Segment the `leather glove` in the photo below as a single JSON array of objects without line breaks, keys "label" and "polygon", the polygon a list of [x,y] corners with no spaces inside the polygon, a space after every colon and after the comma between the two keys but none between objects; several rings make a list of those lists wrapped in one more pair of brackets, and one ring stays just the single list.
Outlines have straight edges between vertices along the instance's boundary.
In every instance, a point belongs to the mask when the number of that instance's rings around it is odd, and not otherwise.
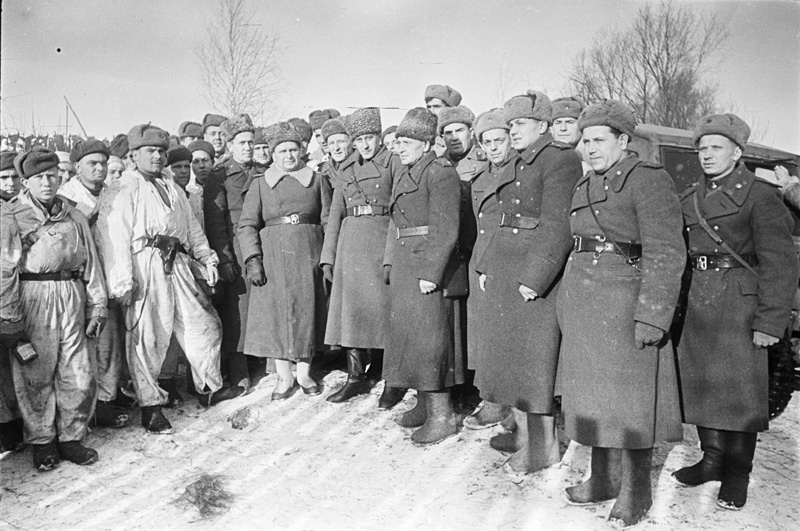
[{"label": "leather glove", "polygon": [[253,285],[259,287],[263,286],[268,282],[264,271],[262,258],[259,256],[255,256],[246,261],[246,276]]},{"label": "leather glove", "polygon": [[753,336],[753,342],[757,347],[762,348],[770,346],[776,344],[779,340],[779,338],[758,331],[754,331]]},{"label": "leather glove", "polygon": [[635,322],[635,339],[637,348],[642,349],[647,345],[656,345],[663,339],[665,332],[660,328],[641,322]]},{"label": "leather glove", "polygon": [[93,339],[98,338],[104,327],[107,318],[98,316],[96,317],[92,317],[87,325],[86,330],[86,336]]},{"label": "leather glove", "polygon": [[218,269],[220,278],[224,281],[229,283],[233,283],[236,279],[239,274],[239,268],[237,263],[233,262],[227,262],[223,264],[219,264]]},{"label": "leather glove", "polygon": [[390,284],[390,278],[392,266],[390,265],[384,265],[383,268],[383,279],[385,284],[388,285]]},{"label": "leather glove", "polygon": [[322,264],[321,268],[322,268],[324,278],[329,282],[332,283],[333,281],[333,266],[330,264]]}]

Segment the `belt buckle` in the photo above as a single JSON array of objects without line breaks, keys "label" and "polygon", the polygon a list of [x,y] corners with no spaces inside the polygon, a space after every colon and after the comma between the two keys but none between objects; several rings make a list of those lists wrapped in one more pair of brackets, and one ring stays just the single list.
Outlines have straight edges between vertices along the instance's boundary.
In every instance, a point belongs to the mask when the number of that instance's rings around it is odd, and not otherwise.
[{"label": "belt buckle", "polygon": [[401,237],[400,232],[400,228],[396,228],[397,234],[397,239],[399,240]]},{"label": "belt buckle", "polygon": [[702,271],[703,271],[707,270],[708,266],[708,260],[706,256],[696,256],[696,269]]},{"label": "belt buckle", "polygon": [[289,216],[290,222],[290,224],[295,225],[299,224],[300,223],[300,219],[299,214],[292,214]]},{"label": "belt buckle", "polygon": [[575,252],[579,252],[581,251],[582,243],[582,237],[580,236],[573,236],[573,251]]},{"label": "belt buckle", "polygon": [[501,213],[501,216],[499,224],[500,227],[503,227],[505,222],[506,215],[505,213]]},{"label": "belt buckle", "polygon": [[372,206],[370,205],[363,205],[359,208],[361,208],[361,214],[364,215],[372,215],[373,213]]}]

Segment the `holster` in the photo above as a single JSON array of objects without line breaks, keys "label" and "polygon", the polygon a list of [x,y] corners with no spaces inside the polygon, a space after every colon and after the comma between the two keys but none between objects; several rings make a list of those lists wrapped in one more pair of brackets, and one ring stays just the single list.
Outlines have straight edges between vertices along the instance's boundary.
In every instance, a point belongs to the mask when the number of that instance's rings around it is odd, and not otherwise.
[{"label": "holster", "polygon": [[161,257],[165,274],[172,274],[175,257],[178,252],[186,253],[185,249],[178,238],[162,235],[157,235],[147,240],[147,246],[157,248]]}]

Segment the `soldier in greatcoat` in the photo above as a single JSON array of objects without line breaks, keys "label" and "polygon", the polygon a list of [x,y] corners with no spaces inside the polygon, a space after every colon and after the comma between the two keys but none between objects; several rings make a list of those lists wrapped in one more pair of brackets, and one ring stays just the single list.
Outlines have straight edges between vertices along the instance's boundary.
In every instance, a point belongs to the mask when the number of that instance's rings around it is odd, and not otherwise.
[{"label": "soldier in greatcoat", "polygon": [[[335,188],[322,256],[320,262],[326,277],[333,283],[326,332],[325,344],[340,345],[346,350],[348,379],[341,389],[327,398],[329,402],[340,403],[360,394],[366,394],[380,380],[389,314],[389,287],[383,283],[383,264],[389,220],[389,206],[394,181],[404,169],[399,159],[380,144],[381,127],[380,110],[376,108],[357,109],[345,119],[348,137],[352,137],[358,152],[343,169]],[[380,409],[390,409],[402,399],[406,390],[386,384],[378,404]],[[331,127],[336,127],[338,120],[328,120],[322,128],[331,156],[335,157],[339,137],[347,133],[328,134]]]},{"label": "soldier in greatcoat", "polygon": [[[287,399],[300,388],[308,395],[320,394],[323,387],[310,376],[311,357],[323,347],[327,307],[327,290],[319,262],[331,199],[331,188],[325,177],[306,166],[301,157],[302,138],[290,124],[283,122],[268,127],[266,132],[272,152],[273,163],[264,175],[253,180],[243,202],[238,232],[247,278],[253,285],[250,295],[244,350],[248,355],[274,358],[279,379],[272,396],[273,401]],[[294,363],[298,369],[296,377],[291,373]]]},{"label": "soldier in greatcoat", "polygon": [[[424,97],[426,109],[438,117],[441,110],[445,108],[458,106],[461,102],[462,96],[457,90],[447,85],[434,84],[426,87]],[[446,150],[446,146],[443,138],[437,133],[436,139],[432,147],[437,156],[442,156]]]},{"label": "soldier in greatcoat", "polygon": [[492,347],[492,357],[483,361],[475,377],[483,399],[514,407],[518,434],[508,466],[517,471],[534,471],[553,464],[560,459],[554,419],[554,390],[560,335],[556,318],[555,298],[561,274],[570,248],[568,212],[573,186],[581,175],[579,158],[569,145],[554,141],[548,130],[552,111],[551,100],[541,92],[530,91],[506,101],[502,114],[509,126],[512,146],[518,153],[514,162],[485,193],[498,203],[495,220],[499,227],[476,265],[480,286],[486,293],[486,311],[484,320],[488,334],[484,340]]},{"label": "soldier in greatcoat", "polygon": [[575,442],[592,447],[590,478],[564,491],[569,504],[584,505],[600,503],[617,498],[608,519],[627,527],[642,520],[652,504],[650,473],[653,445],[660,441],[680,441],[682,436],[675,365],[668,333],[680,291],[680,281],[686,261],[679,202],[672,179],[661,167],[641,160],[625,151],[637,125],[633,110],[618,101],[610,100],[585,108],[578,120],[592,171],[580,179],[573,194],[570,217],[573,245],[558,295],[558,319],[563,335],[559,368],[566,433]]},{"label": "soldier in greatcoat", "polygon": [[391,216],[384,263],[386,282],[390,284],[390,321],[385,353],[384,377],[390,386],[417,389],[417,405],[397,420],[401,426],[418,428],[410,437],[417,444],[437,443],[458,433],[449,388],[464,382],[465,365],[460,345],[455,336],[453,299],[443,295],[445,269],[452,256],[458,238],[461,194],[458,174],[448,161],[437,158],[431,147],[437,132],[437,117],[423,108],[414,108],[407,113],[397,130],[400,160],[408,168],[395,183],[390,202]]},{"label": "soldier in greatcoat", "polygon": [[[497,109],[480,114],[474,124],[475,134],[489,160],[478,172],[470,184],[470,196],[477,232],[470,260],[469,271],[470,290],[467,305],[467,320],[470,324],[467,333],[468,367],[476,371],[483,361],[491,363],[492,344],[484,340],[490,333],[491,327],[487,325],[487,316],[486,293],[479,288],[479,275],[475,269],[493,236],[499,227],[498,221],[500,214],[499,205],[496,200],[492,200],[501,173],[514,168],[511,163],[516,156],[516,151],[512,149],[508,125],[503,118],[502,110]],[[478,409],[464,420],[464,426],[471,429],[484,429],[496,425],[510,415],[510,407],[488,400],[484,400]]]},{"label": "soldier in greatcoat", "polygon": [[[326,160],[321,163],[318,171],[326,177],[334,189],[338,187],[342,181],[341,174],[354,163],[357,157],[354,153],[352,138],[345,125],[343,120],[339,118],[334,118],[325,122],[320,130],[328,151]],[[328,139],[332,141],[328,147]]]},{"label": "soldier in greatcoat", "polygon": [[722,508],[740,510],[745,504],[758,433],[768,429],[768,370],[767,347],[776,343],[785,333],[789,323],[791,306],[797,285],[798,273],[792,238],[793,221],[781,198],[778,187],[758,178],[746,168],[741,159],[750,131],[746,123],[733,113],[703,117],[694,128],[693,134],[703,172],[681,198],[691,269],[687,306],[678,355],[684,422],[696,425],[704,457],[699,463],[676,471],[673,476],[681,483],[692,486],[711,481],[722,481],[717,501]]}]

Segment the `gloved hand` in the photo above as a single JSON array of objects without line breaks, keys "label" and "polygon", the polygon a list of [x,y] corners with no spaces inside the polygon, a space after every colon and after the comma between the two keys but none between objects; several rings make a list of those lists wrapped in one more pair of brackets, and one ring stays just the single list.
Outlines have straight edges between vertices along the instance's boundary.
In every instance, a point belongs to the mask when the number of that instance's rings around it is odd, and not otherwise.
[{"label": "gloved hand", "polygon": [[333,266],[330,264],[322,264],[321,266],[323,273],[324,278],[329,282],[332,283],[333,281]]},{"label": "gloved hand", "polygon": [[423,294],[428,294],[432,293],[436,290],[437,286],[435,283],[422,279],[420,279],[419,282],[420,292]]},{"label": "gloved hand", "polygon": [[239,265],[235,262],[227,262],[223,264],[219,264],[218,269],[220,278],[226,282],[233,283],[239,274]]},{"label": "gloved hand", "polygon": [[19,341],[26,339],[23,322],[20,320],[15,322],[5,321],[0,322],[0,345],[10,350],[14,349]]},{"label": "gloved hand", "polygon": [[253,256],[246,263],[246,276],[253,285],[259,287],[264,286],[267,282],[267,280],[263,266],[262,257],[258,256]]},{"label": "gloved hand", "polygon": [[383,268],[383,279],[385,284],[388,285],[390,284],[390,278],[392,267],[391,265],[384,265]]},{"label": "gloved hand", "polygon": [[758,331],[754,331],[753,336],[753,342],[756,346],[761,348],[770,346],[778,342],[779,338]]},{"label": "gloved hand", "polygon": [[105,317],[96,316],[91,318],[86,328],[86,336],[93,339],[98,338],[104,327],[106,321]]},{"label": "gloved hand", "polygon": [[665,335],[665,331],[657,327],[641,322],[635,322],[635,340],[637,348],[642,349],[647,345],[655,345],[659,343]]},{"label": "gloved hand", "polygon": [[486,291],[486,287],[487,275],[485,274],[480,274],[479,279],[479,286],[481,290],[485,292]]},{"label": "gloved hand", "polygon": [[538,295],[535,291],[528,287],[524,285],[520,284],[518,290],[521,295],[526,302],[536,299]]}]

